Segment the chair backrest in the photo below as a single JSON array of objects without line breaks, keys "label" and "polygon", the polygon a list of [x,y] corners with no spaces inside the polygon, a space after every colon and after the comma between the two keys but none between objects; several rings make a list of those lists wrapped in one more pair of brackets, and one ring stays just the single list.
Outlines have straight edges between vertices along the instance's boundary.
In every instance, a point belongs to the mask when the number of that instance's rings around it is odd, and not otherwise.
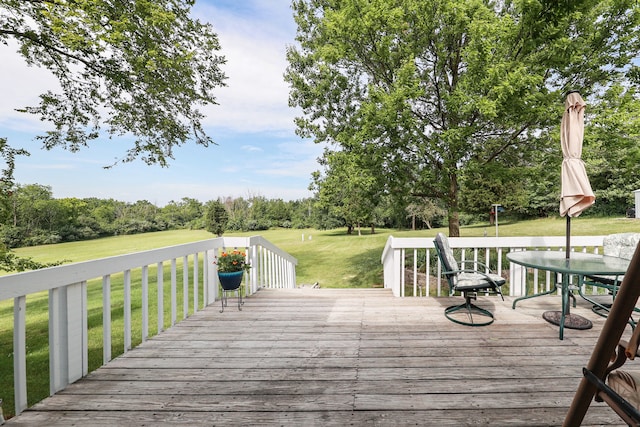
[{"label": "chair backrest", "polygon": [[434,243],[437,252],[442,265],[444,269],[443,273],[452,286],[453,279],[458,273],[451,273],[459,270],[459,266],[450,247],[447,237],[442,233],[437,233]]},{"label": "chair backrest", "polygon": [[640,241],[640,233],[619,233],[617,234],[613,234],[606,236],[603,240],[603,252],[605,256],[610,256],[617,257],[629,260],[633,257],[636,247]]}]

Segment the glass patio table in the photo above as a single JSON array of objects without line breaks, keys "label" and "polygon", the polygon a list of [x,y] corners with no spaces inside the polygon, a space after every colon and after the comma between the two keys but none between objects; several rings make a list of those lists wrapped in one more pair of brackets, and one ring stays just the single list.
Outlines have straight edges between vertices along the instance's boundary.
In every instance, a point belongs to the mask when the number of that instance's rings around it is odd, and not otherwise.
[{"label": "glass patio table", "polygon": [[602,275],[620,277],[624,275],[630,262],[622,258],[578,252],[571,252],[570,258],[566,258],[566,253],[562,251],[517,251],[507,253],[507,259],[511,262],[527,267],[554,272],[562,276],[561,284],[554,281],[554,288],[548,291],[533,295],[525,295],[514,300],[513,306],[514,310],[517,301],[553,293],[560,287],[562,299],[562,311],[548,311],[543,314],[543,318],[549,322],[559,326],[559,337],[562,341],[565,327],[572,329],[587,329],[592,326],[591,322],[583,317],[570,313],[569,299],[572,294],[569,286],[570,276],[578,276],[578,287],[582,286],[585,276]]}]

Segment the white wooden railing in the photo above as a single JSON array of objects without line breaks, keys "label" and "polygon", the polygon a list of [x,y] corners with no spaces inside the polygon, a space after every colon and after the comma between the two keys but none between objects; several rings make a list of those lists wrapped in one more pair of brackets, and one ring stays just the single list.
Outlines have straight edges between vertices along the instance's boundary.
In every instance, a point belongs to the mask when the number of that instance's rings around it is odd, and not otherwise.
[{"label": "white wooden railing", "polygon": [[[247,296],[262,288],[294,288],[296,284],[296,259],[259,236],[246,238],[225,237],[91,261],[77,263],[0,277],[0,301],[14,299],[13,329],[14,333],[13,348],[15,411],[17,415],[27,407],[26,364],[27,297],[48,290],[48,301],[50,373],[50,393],[54,394],[88,373],[88,307],[87,288],[89,280],[102,279],[103,364],[112,359],[111,280],[116,274],[123,283],[124,305],[124,353],[132,349],[132,287],[140,286],[141,301],[142,321],[142,342],[149,337],[149,271],[154,268],[157,274],[157,332],[162,331],[166,323],[164,317],[165,307],[170,305],[170,325],[174,325],[178,319],[178,300],[183,300],[181,320],[187,317],[189,312],[196,312],[218,299],[219,285],[214,258],[221,249],[234,248],[246,251],[251,268],[245,275],[243,289]],[[178,263],[182,266],[182,288],[178,282]],[[170,270],[170,278],[165,279],[163,272],[166,265]],[[165,282],[170,282],[168,296],[165,290]],[[132,280],[133,273],[141,279]],[[165,305],[165,296],[170,301]]]},{"label": "white wooden railing", "polygon": [[[433,238],[397,238],[390,236],[387,241],[381,259],[384,271],[384,287],[392,289],[394,296],[401,297],[410,295],[417,296],[443,296],[448,294],[448,289],[441,273],[441,266],[436,254]],[[530,270],[503,260],[503,254],[510,251],[527,250],[565,250],[566,240],[565,236],[534,236],[532,237],[491,237],[449,238],[450,246],[454,249],[460,249],[461,259],[470,262],[477,261],[490,266],[493,270],[502,272],[508,269],[508,281],[509,295],[516,296],[524,295],[527,282],[532,283],[535,293],[551,289],[556,279],[548,271],[539,274],[538,270]],[[602,252],[603,236],[572,236],[571,241],[571,250],[576,251],[598,253]],[[419,273],[427,271],[423,278],[419,279]],[[595,292],[593,289],[585,292]]]}]

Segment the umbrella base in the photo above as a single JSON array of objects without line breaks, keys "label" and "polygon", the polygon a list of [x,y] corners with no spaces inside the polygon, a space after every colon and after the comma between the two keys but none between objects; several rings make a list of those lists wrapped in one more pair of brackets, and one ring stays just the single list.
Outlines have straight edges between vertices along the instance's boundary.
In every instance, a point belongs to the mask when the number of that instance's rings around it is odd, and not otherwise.
[{"label": "umbrella base", "polygon": [[[574,314],[566,314],[564,321],[564,328],[583,330],[592,328],[593,325],[591,321],[581,316]],[[543,319],[552,324],[559,326],[562,315],[562,311],[547,311],[542,314]]]}]

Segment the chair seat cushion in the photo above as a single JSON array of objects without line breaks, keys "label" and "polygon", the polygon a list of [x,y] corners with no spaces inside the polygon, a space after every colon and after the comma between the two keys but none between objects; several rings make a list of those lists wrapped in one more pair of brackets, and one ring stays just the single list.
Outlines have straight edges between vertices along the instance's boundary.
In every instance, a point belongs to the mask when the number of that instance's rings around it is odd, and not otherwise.
[{"label": "chair seat cushion", "polygon": [[640,384],[640,372],[618,370],[609,374],[607,380],[609,387],[613,390],[637,409],[640,410],[640,391],[638,387]]},{"label": "chair seat cushion", "polygon": [[457,276],[456,289],[460,291],[478,289],[489,289],[495,287],[491,281],[487,280],[487,276],[496,283],[495,285],[500,286],[505,284],[506,280],[498,275],[489,273],[485,275],[484,274],[468,272],[462,272]]}]

